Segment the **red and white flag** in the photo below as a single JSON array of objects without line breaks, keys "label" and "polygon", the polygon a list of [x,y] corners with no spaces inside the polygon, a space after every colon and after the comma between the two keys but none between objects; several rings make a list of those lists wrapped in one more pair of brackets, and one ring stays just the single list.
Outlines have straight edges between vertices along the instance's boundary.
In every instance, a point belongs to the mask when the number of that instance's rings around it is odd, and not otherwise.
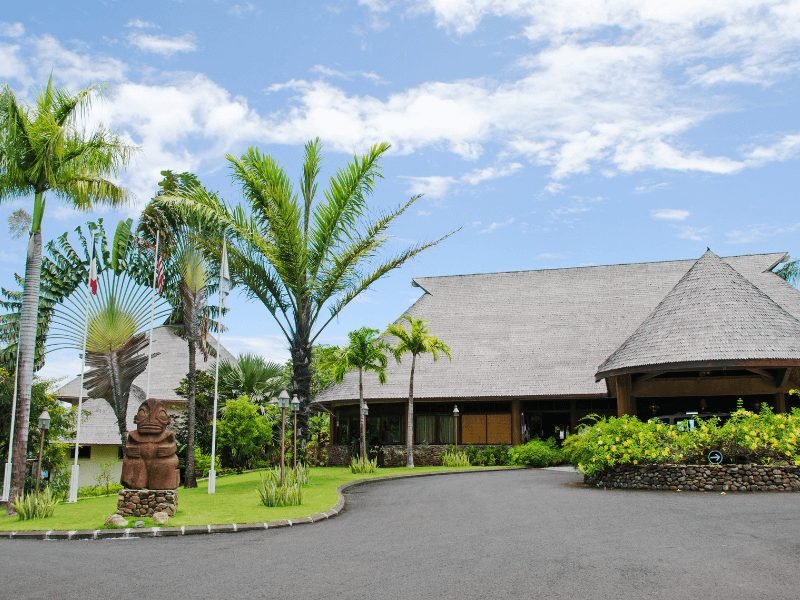
[{"label": "red and white flag", "polygon": [[163,259],[159,256],[156,263],[156,283],[157,291],[159,295],[163,294],[164,286],[164,280],[165,276],[164,263]]},{"label": "red and white flag", "polygon": [[96,261],[94,257],[92,257],[90,264],[88,279],[88,284],[91,291],[92,295],[96,295],[98,286],[98,277],[96,265]]}]

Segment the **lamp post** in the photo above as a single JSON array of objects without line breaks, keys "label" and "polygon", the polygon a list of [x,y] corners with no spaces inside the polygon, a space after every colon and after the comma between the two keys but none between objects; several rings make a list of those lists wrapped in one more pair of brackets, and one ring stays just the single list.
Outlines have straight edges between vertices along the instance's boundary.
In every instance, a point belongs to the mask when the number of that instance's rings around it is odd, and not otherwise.
[{"label": "lamp post", "polygon": [[459,410],[456,404],[453,409],[454,425],[454,431],[455,447],[458,448],[458,426]]},{"label": "lamp post", "polygon": [[50,427],[50,416],[46,408],[40,415],[38,422],[40,433],[40,445],[37,466],[37,471],[35,491],[38,497],[41,475],[41,465],[43,453],[43,447],[46,434]]},{"label": "lamp post", "polygon": [[283,487],[285,479],[284,477],[285,461],[284,451],[285,447],[285,412],[289,405],[290,398],[286,389],[282,389],[278,396],[278,403],[281,413],[281,437],[280,460],[280,486]]},{"label": "lamp post", "polygon": [[295,393],[291,401],[291,408],[293,415],[293,467],[296,471],[297,465],[297,416],[300,409],[300,401]]},{"label": "lamp post", "polygon": [[364,402],[361,407],[360,410],[362,422],[362,429],[363,435],[361,441],[361,451],[362,459],[365,460],[367,459],[366,443],[366,420],[369,413],[369,408],[366,402]]}]

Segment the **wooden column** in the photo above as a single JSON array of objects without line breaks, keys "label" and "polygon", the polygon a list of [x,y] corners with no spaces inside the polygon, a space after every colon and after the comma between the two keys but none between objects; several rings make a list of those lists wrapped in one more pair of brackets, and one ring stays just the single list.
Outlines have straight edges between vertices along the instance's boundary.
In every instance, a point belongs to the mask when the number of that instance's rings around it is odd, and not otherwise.
[{"label": "wooden column", "polygon": [[621,375],[615,377],[615,382],[617,406],[617,412],[618,416],[627,415],[636,415],[636,401],[632,394],[632,383],[630,375]]},{"label": "wooden column", "polygon": [[786,400],[785,396],[783,392],[779,392],[775,394],[775,413],[783,413],[787,412],[786,407]]},{"label": "wooden column", "polygon": [[521,407],[521,402],[519,399],[511,400],[511,441],[512,445],[516,445],[522,443]]},{"label": "wooden column", "polygon": [[578,424],[578,420],[576,404],[576,400],[572,399],[570,402],[570,432],[575,433],[577,429]]}]

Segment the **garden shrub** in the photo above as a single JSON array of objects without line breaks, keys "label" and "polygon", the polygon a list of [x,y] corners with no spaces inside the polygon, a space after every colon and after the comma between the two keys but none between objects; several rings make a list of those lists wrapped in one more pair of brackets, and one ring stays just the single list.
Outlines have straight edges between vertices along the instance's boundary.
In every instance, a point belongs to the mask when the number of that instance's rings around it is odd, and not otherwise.
[{"label": "garden shrub", "polygon": [[644,423],[632,416],[613,417],[600,419],[590,426],[582,426],[577,433],[566,440],[563,446],[567,459],[586,475],[593,475],[618,465],[667,463],[698,464],[706,463],[710,450],[720,450],[726,463],[789,464],[800,465],[798,446],[800,439],[800,409],[794,409],[789,414],[774,414],[766,404],[759,413],[738,409],[723,425],[718,418],[705,420],[697,419],[693,430],[681,425],[669,425],[654,419]]},{"label": "garden shrub", "polygon": [[12,504],[19,520],[42,519],[52,517],[59,500],[48,487],[43,490],[38,494],[34,493],[30,493],[16,497]]},{"label": "garden shrub", "polygon": [[262,503],[268,507],[277,507],[294,506],[302,504],[302,486],[299,482],[286,480],[283,486],[273,477],[268,475],[272,471],[267,471],[261,478],[260,486],[257,489]]},{"label": "garden shrub", "polygon": [[78,497],[81,498],[96,497],[115,494],[124,487],[118,483],[111,483],[107,485],[93,485],[80,487],[78,491]]},{"label": "garden shrub", "polygon": [[508,452],[510,464],[515,465],[535,467],[547,467],[561,464],[564,460],[564,456],[561,450],[557,445],[555,439],[551,437],[546,440],[533,439],[524,444],[512,447]]},{"label": "garden shrub", "polygon": [[465,450],[469,458],[471,465],[484,466],[503,466],[509,464],[508,445],[489,445],[478,447],[468,445]]},{"label": "garden shrub", "polygon": [[242,470],[251,468],[254,461],[264,454],[264,449],[273,445],[273,426],[272,413],[268,411],[266,415],[262,414],[259,406],[255,404],[245,395],[237,399],[228,401],[225,406],[222,419],[218,420],[218,440],[220,448],[227,462],[226,466],[230,466]]},{"label": "garden shrub", "polygon": [[442,465],[446,467],[458,467],[462,468],[471,466],[470,459],[466,451],[452,447],[442,453],[441,456]]},{"label": "garden shrub", "polygon": [[[195,460],[195,466],[197,477],[208,477],[211,466],[211,455],[203,452],[197,445],[194,450]],[[218,474],[221,469],[220,455],[218,453],[215,457],[215,470]]]},{"label": "garden shrub", "polygon": [[378,462],[377,458],[370,459],[366,457],[359,457],[357,458],[352,458],[350,465],[351,473],[357,474],[370,473],[375,472],[378,468],[377,462]]}]

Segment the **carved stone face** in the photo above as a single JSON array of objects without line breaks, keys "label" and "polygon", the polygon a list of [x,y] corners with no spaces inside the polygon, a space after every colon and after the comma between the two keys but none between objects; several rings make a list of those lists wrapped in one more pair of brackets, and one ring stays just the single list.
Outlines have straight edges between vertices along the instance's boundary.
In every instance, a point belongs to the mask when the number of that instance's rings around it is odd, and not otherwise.
[{"label": "carved stone face", "polygon": [[137,431],[141,434],[156,435],[162,433],[170,423],[171,419],[163,403],[154,399],[149,399],[141,404],[135,417],[134,422],[137,426]]}]

